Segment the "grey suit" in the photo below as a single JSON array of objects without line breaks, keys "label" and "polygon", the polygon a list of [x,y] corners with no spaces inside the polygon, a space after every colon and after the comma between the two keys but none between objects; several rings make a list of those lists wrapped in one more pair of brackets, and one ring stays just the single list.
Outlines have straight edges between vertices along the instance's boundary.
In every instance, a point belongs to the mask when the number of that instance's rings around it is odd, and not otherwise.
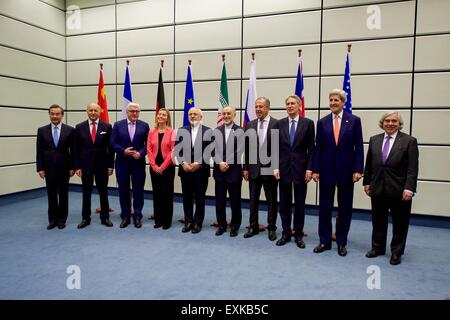
[{"label": "grey suit", "polygon": [[399,131],[392,146],[391,150],[385,162],[382,159],[382,151],[384,139],[384,133],[371,137],[369,144],[363,181],[363,185],[370,185],[370,192],[372,208],[372,222],[373,226],[372,241],[372,249],[381,254],[385,254],[388,222],[388,213],[391,212],[393,225],[393,236],[391,244],[391,250],[392,254],[402,255],[404,252],[409,223],[412,201],[402,201],[403,190],[416,191],[418,172],[418,148],[416,138],[403,133]]},{"label": "grey suit", "polygon": [[[258,119],[252,120],[247,124],[246,131],[253,130],[255,135],[257,138],[256,146],[246,139],[245,150],[245,157],[244,170],[248,171],[249,177],[250,199],[250,215],[249,219],[250,227],[254,230],[259,230],[259,225],[258,216],[261,188],[264,188],[265,196],[267,200],[268,212],[267,218],[268,230],[276,231],[277,210],[278,212],[277,199],[277,191],[278,183],[273,174],[273,170],[269,170],[270,174],[264,174],[261,169],[271,167],[272,163],[266,164],[261,164],[261,158],[260,156],[261,150],[267,150],[266,152],[269,158],[271,158],[271,148],[272,144],[271,137],[271,131],[278,121],[277,119],[270,117],[264,141],[260,146],[259,138],[257,133]],[[251,161],[250,151],[257,152],[256,163]]]}]

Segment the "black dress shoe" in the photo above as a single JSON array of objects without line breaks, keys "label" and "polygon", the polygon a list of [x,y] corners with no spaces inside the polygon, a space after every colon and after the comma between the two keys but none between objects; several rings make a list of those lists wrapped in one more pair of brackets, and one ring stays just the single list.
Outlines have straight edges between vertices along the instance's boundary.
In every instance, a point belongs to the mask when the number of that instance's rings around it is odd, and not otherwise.
[{"label": "black dress shoe", "polygon": [[124,219],[121,221],[120,228],[126,228],[130,223],[130,221],[126,219]]},{"label": "black dress shoe", "polygon": [[80,229],[84,228],[89,225],[90,225],[90,222],[92,221],[85,219],[84,219],[78,224],[77,228]]},{"label": "black dress shoe", "polygon": [[172,225],[165,225],[167,226],[163,226],[162,229],[165,230],[169,229],[171,226]]},{"label": "black dress shoe", "polygon": [[163,227],[162,226],[162,224],[155,224],[154,227],[156,229]]},{"label": "black dress shoe", "polygon": [[201,227],[196,224],[192,227],[191,233],[195,234],[200,232],[201,231]]},{"label": "black dress shoe", "polygon": [[218,236],[224,235],[223,234],[225,231],[225,229],[219,227],[216,232],[215,235]]},{"label": "black dress shoe", "polygon": [[140,220],[136,220],[135,222],[134,220],[134,224],[135,228],[141,228],[142,226],[142,224]]},{"label": "black dress shoe", "polygon": [[274,230],[269,230],[268,235],[268,239],[271,241],[273,241],[277,239],[276,231]]},{"label": "black dress shoe", "polygon": [[66,226],[66,224],[64,223],[60,224],[58,224],[58,229],[64,229]]},{"label": "black dress shoe", "polygon": [[103,221],[102,219],[101,224],[106,226],[107,227],[113,227],[113,223],[108,219],[104,220]]},{"label": "black dress shoe", "polygon": [[331,249],[331,245],[327,245],[329,246],[322,244],[320,244],[316,246],[313,251],[315,253],[320,253]]},{"label": "black dress shoe", "polygon": [[340,245],[339,244],[337,250],[339,255],[341,256],[345,256],[347,255],[347,251],[345,247],[346,246]]},{"label": "black dress shoe", "polygon": [[184,233],[186,233],[192,230],[193,226],[192,224],[187,224],[189,225],[185,225],[182,229],[181,231]]},{"label": "black dress shoe", "polygon": [[50,230],[56,227],[57,225],[55,223],[51,223],[47,225],[47,230]]},{"label": "black dress shoe", "polygon": [[244,238],[249,238],[259,233],[259,230],[254,228],[250,228],[244,235]]},{"label": "black dress shoe", "polygon": [[393,265],[397,265],[401,263],[401,256],[396,254],[392,254],[390,261],[390,264]]},{"label": "black dress shoe", "polygon": [[230,237],[236,237],[238,234],[238,230],[230,230]]},{"label": "black dress shoe", "polygon": [[282,246],[286,244],[286,243],[291,241],[291,238],[289,237],[283,237],[279,239],[276,243],[277,246]]},{"label": "black dress shoe", "polygon": [[303,249],[305,248],[305,244],[303,240],[300,238],[296,238],[295,241],[298,248]]},{"label": "black dress shoe", "polygon": [[371,249],[371,250],[367,252],[365,256],[368,258],[374,258],[380,255],[384,255],[384,253],[380,253],[373,249]]}]

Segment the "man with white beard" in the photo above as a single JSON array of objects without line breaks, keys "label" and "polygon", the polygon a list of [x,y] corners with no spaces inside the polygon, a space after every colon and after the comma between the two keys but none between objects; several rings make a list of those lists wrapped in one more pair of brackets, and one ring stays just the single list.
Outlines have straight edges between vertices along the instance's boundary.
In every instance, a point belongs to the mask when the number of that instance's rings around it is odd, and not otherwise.
[{"label": "man with white beard", "polygon": [[[185,225],[182,229],[182,233],[186,233],[190,231],[194,234],[201,231],[205,213],[205,196],[208,184],[208,180],[210,175],[210,165],[209,160],[205,161],[203,155],[205,149],[210,143],[212,130],[201,123],[203,115],[201,109],[193,107],[189,110],[188,115],[190,124],[179,129],[177,133],[176,144],[174,154],[175,159],[179,166],[178,174],[181,180],[183,199],[183,205],[185,220]],[[193,209],[195,199],[195,214]]]}]

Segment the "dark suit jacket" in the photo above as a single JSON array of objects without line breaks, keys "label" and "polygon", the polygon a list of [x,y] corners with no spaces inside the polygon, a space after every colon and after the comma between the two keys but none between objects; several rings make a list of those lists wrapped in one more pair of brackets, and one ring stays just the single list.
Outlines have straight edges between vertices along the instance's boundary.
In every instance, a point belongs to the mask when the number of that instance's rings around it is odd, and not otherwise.
[{"label": "dark suit jacket", "polygon": [[75,130],[75,151],[74,153],[75,169],[82,169],[83,174],[91,174],[100,171],[107,171],[108,168],[114,168],[114,153],[109,144],[111,136],[112,129],[111,125],[99,120],[97,130],[95,143],[93,144],[90,129],[90,120],[86,120],[76,125]]},{"label": "dark suit jacket", "polygon": [[314,123],[312,120],[300,116],[295,133],[294,143],[292,147],[290,146],[289,117],[284,118],[278,121],[274,128],[279,130],[279,166],[281,181],[286,182],[294,181],[296,183],[300,183],[305,181],[305,176],[306,170],[311,170],[312,161],[314,149]]},{"label": "dark suit jacket", "polygon": [[[138,163],[145,166],[145,157],[147,152],[146,147],[147,138],[149,131],[149,127],[147,123],[138,119],[136,123],[135,134],[132,143],[129,136],[127,119],[122,119],[124,120],[117,121],[114,125],[111,136],[110,145],[113,150],[116,154],[116,165],[130,165]],[[133,147],[133,149],[139,152],[141,156],[141,158],[137,160],[131,157],[126,157],[124,154],[124,150],[129,147]]]},{"label": "dark suit jacket", "polygon": [[201,125],[197,134],[194,146],[192,145],[191,134],[191,126],[190,125],[178,128],[174,155],[180,165],[178,172],[179,177],[184,177],[191,173],[186,173],[181,167],[181,162],[186,162],[190,164],[194,162],[197,162],[201,164],[201,168],[194,172],[194,174],[201,174],[206,177],[210,177],[210,163],[204,159],[203,155],[206,149],[210,145],[212,137],[212,130],[208,127]]},{"label": "dark suit jacket", "polygon": [[[215,152],[214,163],[213,176],[216,181],[225,181],[229,183],[234,183],[242,181],[242,162],[241,157],[243,153],[244,145],[244,129],[234,123],[227,142],[225,144],[225,125],[222,125],[215,129],[213,134],[215,139],[214,138]],[[219,166],[220,162],[227,162],[229,165],[229,169],[225,172],[220,171]],[[219,132],[219,135],[214,134]]]},{"label": "dark suit jacket", "polygon": [[[256,136],[256,143],[250,139],[246,139],[245,144],[245,156],[244,167],[243,169],[249,172],[249,179],[256,179],[261,173],[261,168],[264,167],[269,168],[272,164],[272,162],[261,164],[260,154],[260,150],[266,150],[267,157],[271,157],[271,150],[272,146],[271,131],[279,120],[271,117],[268,125],[266,138],[260,149],[259,146],[259,140],[257,128],[258,124],[258,119],[255,119],[249,122],[246,127],[246,134],[249,135],[250,131],[253,131],[252,135]],[[255,152],[257,157],[256,159],[256,163],[251,163],[252,158],[250,155],[251,152]],[[274,173],[272,171],[271,175]]]},{"label": "dark suit jacket", "polygon": [[416,192],[416,188],[418,175],[418,148],[416,138],[410,136],[399,131],[387,159],[384,164],[382,160],[382,151],[384,140],[384,133],[374,136],[370,138],[363,181],[363,185],[370,185],[371,195],[379,196],[380,195],[388,195],[394,197],[401,198],[405,189]]},{"label": "dark suit jacket", "polygon": [[353,184],[353,173],[363,173],[364,156],[362,130],[360,118],[343,111],[339,135],[338,145],[335,144],[333,129],[333,119],[331,113],[318,121],[317,128],[316,144],[313,161],[312,172],[320,174],[320,180],[328,183]]},{"label": "dark suit jacket", "polygon": [[56,176],[69,176],[69,170],[73,169],[73,160],[72,156],[74,144],[74,128],[63,123],[62,124],[60,135],[57,148],[55,146],[53,141],[51,124],[39,128],[37,133],[36,152],[36,167],[37,171],[45,171],[46,178],[50,179]]}]

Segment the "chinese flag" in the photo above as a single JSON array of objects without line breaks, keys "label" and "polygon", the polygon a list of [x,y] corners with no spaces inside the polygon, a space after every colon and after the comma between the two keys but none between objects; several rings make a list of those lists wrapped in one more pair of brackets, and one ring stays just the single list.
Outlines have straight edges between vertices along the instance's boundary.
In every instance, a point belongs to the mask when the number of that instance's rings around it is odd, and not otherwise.
[{"label": "chinese flag", "polygon": [[103,77],[102,68],[100,70],[99,84],[98,87],[98,99],[97,103],[101,108],[100,120],[105,121],[103,122],[109,123],[109,118],[108,114],[107,101]]}]

